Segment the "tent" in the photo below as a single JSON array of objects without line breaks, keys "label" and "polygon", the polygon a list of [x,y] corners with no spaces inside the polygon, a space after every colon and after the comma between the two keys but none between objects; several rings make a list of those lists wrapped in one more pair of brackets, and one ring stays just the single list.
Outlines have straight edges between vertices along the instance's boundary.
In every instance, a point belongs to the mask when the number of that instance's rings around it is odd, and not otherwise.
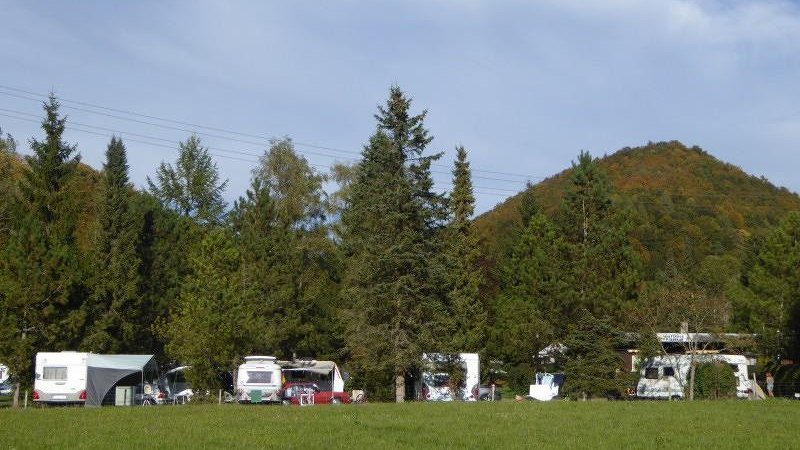
[{"label": "tent", "polygon": [[141,380],[143,385],[145,380],[145,372],[152,370],[154,374],[156,370],[156,363],[153,355],[111,355],[89,354],[87,359],[86,406],[101,406],[104,398],[111,389],[124,378],[141,372]]}]

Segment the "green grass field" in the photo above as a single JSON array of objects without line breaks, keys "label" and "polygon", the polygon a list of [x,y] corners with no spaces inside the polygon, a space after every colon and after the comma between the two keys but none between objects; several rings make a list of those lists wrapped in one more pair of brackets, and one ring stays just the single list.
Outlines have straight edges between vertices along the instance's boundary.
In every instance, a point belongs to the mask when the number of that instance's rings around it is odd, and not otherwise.
[{"label": "green grass field", "polygon": [[797,448],[800,444],[800,402],[777,400],[756,402],[740,401],[698,402],[516,402],[376,404],[304,407],[218,405],[197,405],[115,408],[31,408],[24,410],[0,410],[0,447],[5,448],[287,448],[410,448],[511,448],[534,447],[558,448]]}]

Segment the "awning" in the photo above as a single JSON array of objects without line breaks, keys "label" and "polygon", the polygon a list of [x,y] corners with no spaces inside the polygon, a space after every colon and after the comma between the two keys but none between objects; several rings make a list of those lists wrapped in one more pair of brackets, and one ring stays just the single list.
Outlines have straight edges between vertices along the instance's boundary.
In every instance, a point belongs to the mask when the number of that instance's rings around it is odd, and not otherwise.
[{"label": "awning", "polygon": [[148,365],[155,365],[154,355],[111,355],[89,354],[87,360],[86,406],[101,406],[104,397],[114,385],[127,376],[144,371]]}]

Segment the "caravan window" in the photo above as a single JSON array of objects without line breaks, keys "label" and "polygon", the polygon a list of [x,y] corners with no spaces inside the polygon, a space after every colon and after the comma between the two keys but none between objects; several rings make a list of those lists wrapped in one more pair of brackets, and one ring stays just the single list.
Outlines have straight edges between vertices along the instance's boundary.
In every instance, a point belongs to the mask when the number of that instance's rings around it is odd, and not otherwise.
[{"label": "caravan window", "polygon": [[664,367],[663,372],[663,376],[673,376],[675,375],[673,367]]},{"label": "caravan window", "polygon": [[247,379],[246,383],[251,384],[267,384],[272,383],[272,372],[268,371],[247,371]]},{"label": "caravan window", "polygon": [[645,371],[645,378],[648,379],[658,379],[658,368],[646,368]]},{"label": "caravan window", "polygon": [[67,367],[44,367],[42,377],[45,380],[67,380]]}]

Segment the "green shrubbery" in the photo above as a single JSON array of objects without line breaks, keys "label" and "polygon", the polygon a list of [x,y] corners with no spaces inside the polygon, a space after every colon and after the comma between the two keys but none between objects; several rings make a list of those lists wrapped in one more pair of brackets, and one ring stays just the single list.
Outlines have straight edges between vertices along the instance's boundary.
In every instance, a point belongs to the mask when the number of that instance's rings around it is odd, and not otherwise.
[{"label": "green shrubbery", "polygon": [[695,373],[694,394],[695,399],[713,399],[736,398],[736,379],[732,369],[729,365],[721,362],[715,362],[713,363],[702,363],[697,365]]}]

